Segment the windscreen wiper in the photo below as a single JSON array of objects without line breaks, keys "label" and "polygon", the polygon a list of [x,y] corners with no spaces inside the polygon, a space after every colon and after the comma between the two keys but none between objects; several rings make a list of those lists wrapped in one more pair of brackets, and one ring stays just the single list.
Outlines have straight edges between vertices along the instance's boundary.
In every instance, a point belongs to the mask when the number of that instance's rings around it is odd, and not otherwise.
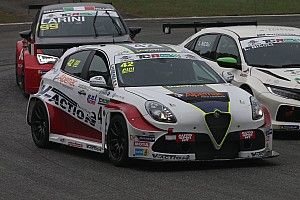
[{"label": "windscreen wiper", "polygon": [[282,66],[275,65],[265,64],[259,65],[261,64],[249,64],[250,66],[264,68],[281,68]]},{"label": "windscreen wiper", "polygon": [[288,68],[291,67],[289,68],[297,67],[298,66],[299,68],[300,64],[299,63],[296,63],[292,64],[286,64],[281,66],[284,68]]},{"label": "windscreen wiper", "polygon": [[95,37],[99,37],[98,36],[97,30],[95,25],[97,16],[98,15],[98,11],[97,9],[95,16],[93,20],[93,25],[95,36]]},{"label": "windscreen wiper", "polygon": [[122,31],[121,28],[115,20],[109,13],[108,10],[105,10],[105,11],[111,20],[118,33],[118,35],[122,35]]}]

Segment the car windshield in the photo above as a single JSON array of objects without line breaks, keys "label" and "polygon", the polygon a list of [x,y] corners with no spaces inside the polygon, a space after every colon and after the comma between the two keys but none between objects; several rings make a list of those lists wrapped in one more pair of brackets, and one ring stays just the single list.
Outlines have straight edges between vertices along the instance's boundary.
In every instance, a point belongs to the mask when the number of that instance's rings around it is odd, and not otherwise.
[{"label": "car windshield", "polygon": [[127,86],[131,87],[148,86],[163,86],[186,85],[213,84],[220,83],[224,83],[224,80],[204,62],[196,59],[193,55],[189,54],[163,53],[157,54],[142,54],[138,55],[136,54],[128,56],[121,56],[116,58],[118,64],[115,65],[118,79],[119,86],[123,87]]},{"label": "car windshield", "polygon": [[88,9],[85,7],[71,7],[69,8],[64,8],[64,11],[60,11],[48,13],[44,13],[42,16],[41,21],[39,28],[39,37],[68,37],[101,36],[115,36],[127,34],[126,33],[124,26],[120,19],[119,15],[115,11],[109,10],[96,10],[96,8],[92,7]]},{"label": "car windshield", "polygon": [[275,37],[263,37],[247,39],[241,41],[241,43],[245,59],[248,65],[266,68],[292,68],[290,67],[296,68],[300,68],[300,36],[277,36]]}]

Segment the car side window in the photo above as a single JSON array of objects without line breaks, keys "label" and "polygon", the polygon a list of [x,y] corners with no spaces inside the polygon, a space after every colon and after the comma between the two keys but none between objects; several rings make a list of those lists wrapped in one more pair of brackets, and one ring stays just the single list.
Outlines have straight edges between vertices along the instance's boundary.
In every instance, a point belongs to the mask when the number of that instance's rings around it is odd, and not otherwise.
[{"label": "car side window", "polygon": [[215,34],[209,34],[201,36],[200,36],[197,41],[195,45],[194,52],[201,56],[202,57],[206,58],[213,59],[213,52],[214,44],[217,38],[217,35]]},{"label": "car side window", "polygon": [[67,57],[65,61],[64,60],[64,65],[62,69],[64,71],[72,75],[77,77],[82,78],[82,71],[85,63],[90,53],[90,51],[81,51],[76,53],[75,53]]},{"label": "car side window", "polygon": [[96,54],[95,54],[90,64],[87,77],[89,81],[89,79],[95,76],[104,76],[107,82],[108,70],[107,65],[105,61],[105,59],[102,55]]},{"label": "car side window", "polygon": [[237,59],[238,63],[240,63],[240,58],[238,48],[234,39],[230,37],[222,35],[220,39],[216,50],[216,58],[225,57],[232,57],[236,59]]}]

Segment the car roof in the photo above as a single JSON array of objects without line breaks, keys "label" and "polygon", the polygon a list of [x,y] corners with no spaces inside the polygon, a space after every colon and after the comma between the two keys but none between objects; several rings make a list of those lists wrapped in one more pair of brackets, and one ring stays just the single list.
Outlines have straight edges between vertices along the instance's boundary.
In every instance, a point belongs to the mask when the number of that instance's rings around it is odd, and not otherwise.
[{"label": "car roof", "polygon": [[254,26],[250,25],[252,26],[232,26],[217,28],[207,28],[206,30],[212,29],[217,30],[215,29],[230,31],[236,34],[237,35],[241,38],[261,37],[264,36],[291,36],[295,35],[300,36],[300,30],[299,28],[283,26],[261,26],[263,25]]},{"label": "car roof", "polygon": [[134,54],[149,53],[193,53],[188,50],[177,45],[165,44],[142,43],[125,43],[123,44],[119,44],[91,45],[87,45],[79,47],[80,50],[85,49],[90,49],[101,50],[105,52],[111,56],[126,55]]},{"label": "car roof", "polygon": [[83,2],[79,3],[68,3],[56,4],[44,6],[41,9],[41,11],[52,10],[63,9],[65,7],[75,7],[90,6],[94,6],[98,8],[107,9],[111,9],[115,10],[115,9],[111,4],[95,3],[86,3],[88,2],[84,3]]}]

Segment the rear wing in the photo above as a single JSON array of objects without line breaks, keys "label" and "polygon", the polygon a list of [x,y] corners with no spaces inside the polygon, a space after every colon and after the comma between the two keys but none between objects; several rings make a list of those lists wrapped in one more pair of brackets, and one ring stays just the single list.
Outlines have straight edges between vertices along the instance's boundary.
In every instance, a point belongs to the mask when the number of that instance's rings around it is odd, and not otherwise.
[{"label": "rear wing", "polygon": [[177,29],[190,28],[194,28],[196,34],[197,31],[198,33],[198,28],[202,28],[217,27],[236,26],[241,26],[252,25],[257,26],[257,21],[242,21],[238,22],[202,22],[184,23],[167,23],[163,24],[163,31],[165,34],[169,34],[171,33],[171,29]]}]

